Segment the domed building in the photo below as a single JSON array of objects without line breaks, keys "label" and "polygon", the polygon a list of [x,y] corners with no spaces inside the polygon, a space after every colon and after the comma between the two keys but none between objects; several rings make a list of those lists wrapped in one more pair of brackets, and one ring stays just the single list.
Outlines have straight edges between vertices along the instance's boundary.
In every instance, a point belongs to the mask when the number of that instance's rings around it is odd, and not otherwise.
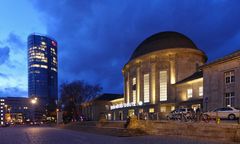
[{"label": "domed building", "polygon": [[[182,83],[190,80],[192,76],[194,80],[196,76],[200,75],[201,80],[202,74],[198,71],[198,67],[202,65],[207,61],[207,57],[204,52],[197,47],[191,39],[186,36],[182,34],[177,32],[168,31],[166,32],[161,32],[153,35],[144,40],[134,51],[131,56],[129,60],[125,65],[122,70],[124,78],[124,103],[115,107],[113,105],[112,109],[117,109],[121,111],[116,113],[123,113],[126,115],[135,115],[140,116],[147,113],[148,117],[150,112],[156,114],[166,113],[174,109],[178,105],[182,102],[187,100],[186,95],[182,94]],[[202,79],[197,86],[198,87],[202,87]]]},{"label": "domed building", "polygon": [[[203,111],[209,111],[216,110],[220,113],[230,109],[229,107],[240,107],[240,50],[232,53],[213,61],[206,63],[207,57],[205,53],[195,45],[193,41],[186,36],[177,32],[168,31],[158,33],[151,36],[138,45],[130,57],[129,61],[125,64],[122,70],[124,81],[124,97],[112,98],[106,103],[102,105],[102,109],[98,109],[99,113],[104,113],[107,120],[126,120],[128,116],[137,116],[138,119],[147,119],[151,120],[166,119],[166,115],[173,110],[179,108],[191,108],[195,110],[199,108]],[[91,103],[91,107],[87,107],[87,112],[92,116],[94,115],[94,111],[92,108],[98,107],[99,103]],[[227,118],[232,119],[237,118],[237,115],[232,115],[232,113]]]}]

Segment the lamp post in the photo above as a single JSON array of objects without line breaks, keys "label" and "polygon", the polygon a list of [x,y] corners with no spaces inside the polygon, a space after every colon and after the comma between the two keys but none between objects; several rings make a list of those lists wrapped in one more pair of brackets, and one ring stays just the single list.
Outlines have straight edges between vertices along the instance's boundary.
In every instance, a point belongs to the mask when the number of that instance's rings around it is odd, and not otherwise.
[{"label": "lamp post", "polygon": [[37,104],[37,100],[39,100],[35,97],[31,99],[31,103],[33,106],[33,123],[35,123],[35,105]]},{"label": "lamp post", "polygon": [[59,124],[59,109],[57,107],[56,112],[56,124]]}]

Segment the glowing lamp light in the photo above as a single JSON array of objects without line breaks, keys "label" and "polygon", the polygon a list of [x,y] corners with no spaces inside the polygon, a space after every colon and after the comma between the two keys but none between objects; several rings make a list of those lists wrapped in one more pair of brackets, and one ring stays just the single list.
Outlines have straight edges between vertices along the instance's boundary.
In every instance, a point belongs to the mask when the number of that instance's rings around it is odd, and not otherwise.
[{"label": "glowing lamp light", "polygon": [[36,104],[37,102],[37,98],[35,98],[31,100],[32,105],[33,104]]}]

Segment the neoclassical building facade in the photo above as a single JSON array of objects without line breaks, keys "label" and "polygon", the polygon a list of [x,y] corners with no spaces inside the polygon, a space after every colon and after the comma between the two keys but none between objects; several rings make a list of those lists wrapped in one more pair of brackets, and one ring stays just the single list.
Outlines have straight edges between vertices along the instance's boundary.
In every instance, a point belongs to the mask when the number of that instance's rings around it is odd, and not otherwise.
[{"label": "neoclassical building facade", "polygon": [[[176,107],[176,103],[179,99],[181,101],[186,99],[185,97],[177,98],[177,92],[176,83],[190,76],[197,71],[199,66],[203,65],[206,61],[207,57],[204,52],[197,48],[197,47],[189,38],[184,35],[177,32],[161,32],[151,36],[143,41],[135,50],[131,56],[130,60],[126,63],[122,71],[124,78],[124,100],[125,106],[119,106],[130,110],[127,115],[136,114],[134,115],[144,112],[168,112],[172,110]],[[134,107],[129,106],[125,105],[127,104],[133,105]]]},{"label": "neoclassical building facade", "polygon": [[[111,107],[112,114],[118,118],[117,114],[123,115],[123,119],[127,119],[127,116],[135,115],[140,118],[146,116],[150,119],[158,119],[178,107],[190,107],[194,109],[198,107],[202,108],[207,105],[203,104],[205,99],[213,100],[212,96],[209,96],[209,90],[212,84],[217,82],[212,82],[212,79],[209,80],[207,75],[211,74],[215,70],[210,70],[213,64],[206,64],[207,60],[206,54],[194,44],[194,42],[186,36],[180,33],[168,31],[169,32],[161,32],[153,35],[144,40],[133,52],[128,62],[124,66],[122,70],[124,81],[124,99],[121,104],[117,103],[115,106],[114,103]],[[212,108],[215,106],[212,104],[208,104]],[[217,105],[221,107],[225,105]],[[221,80],[219,76],[219,80]]]},{"label": "neoclassical building facade", "polygon": [[203,82],[204,90],[204,95],[203,104],[204,110],[211,110],[215,108],[227,106],[231,106],[235,107],[240,108],[240,51],[237,51],[230,54],[219,59],[204,65],[202,67],[204,83]]}]

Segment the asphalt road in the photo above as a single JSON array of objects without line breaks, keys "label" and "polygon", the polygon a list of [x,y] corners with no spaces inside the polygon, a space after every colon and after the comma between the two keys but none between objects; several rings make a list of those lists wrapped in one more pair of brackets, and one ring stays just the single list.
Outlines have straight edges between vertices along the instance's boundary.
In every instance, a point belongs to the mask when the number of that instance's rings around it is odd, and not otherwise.
[{"label": "asphalt road", "polygon": [[213,141],[201,140],[171,136],[148,136],[128,137],[115,137],[111,136],[99,135],[89,133],[79,132],[69,130],[53,128],[49,127],[28,127],[22,126],[24,127],[14,127],[0,128],[0,144],[218,144],[222,142]]}]

